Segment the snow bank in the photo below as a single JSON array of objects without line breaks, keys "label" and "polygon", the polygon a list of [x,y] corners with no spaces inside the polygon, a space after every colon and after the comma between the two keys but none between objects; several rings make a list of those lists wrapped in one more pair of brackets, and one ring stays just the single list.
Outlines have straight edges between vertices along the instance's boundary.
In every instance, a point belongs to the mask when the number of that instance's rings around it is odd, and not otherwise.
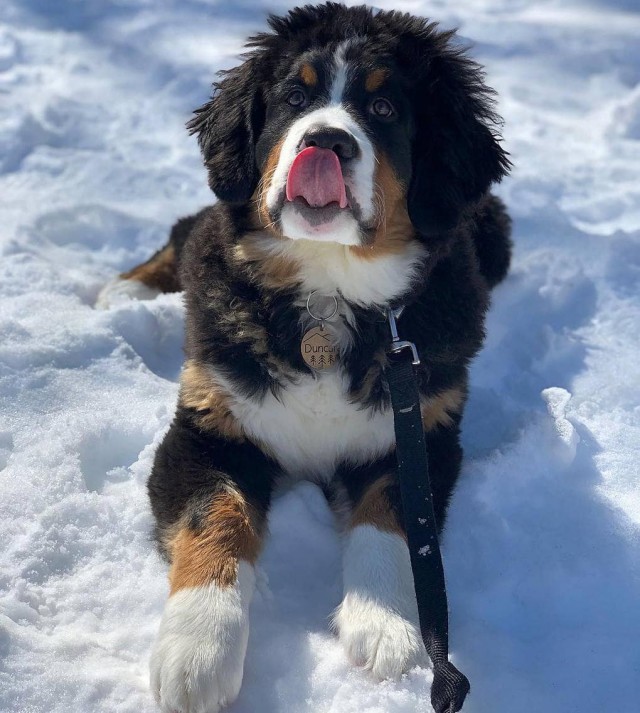
[{"label": "snow bank", "polygon": [[[195,144],[183,129],[184,120],[207,96],[214,69],[232,65],[242,36],[260,25],[267,2],[218,3],[193,0],[46,3],[39,0],[6,0],[0,9],[0,409],[0,710],[15,713],[149,713],[155,709],[146,685],[149,650],[167,591],[166,573],[150,542],[151,519],[144,487],[155,448],[172,418],[180,369],[183,313],[178,295],[97,312],[91,307],[101,285],[117,271],[136,263],[160,245],[172,220],[211,201]],[[467,459],[444,542],[452,612],[452,645],[456,662],[473,682],[468,712],[635,713],[640,695],[640,616],[638,467],[640,438],[640,188],[640,17],[635,0],[581,2],[488,0],[382,2],[376,4],[429,14],[471,38],[501,97],[506,139],[517,169],[501,189],[515,218],[516,255],[512,275],[496,292],[485,349],[474,365],[464,432]],[[428,709],[429,671],[416,669],[398,683],[378,683],[348,665],[326,622],[340,598],[340,546],[322,496],[314,486],[303,485],[276,502],[255,603],[243,691],[232,713],[406,713]]]}]

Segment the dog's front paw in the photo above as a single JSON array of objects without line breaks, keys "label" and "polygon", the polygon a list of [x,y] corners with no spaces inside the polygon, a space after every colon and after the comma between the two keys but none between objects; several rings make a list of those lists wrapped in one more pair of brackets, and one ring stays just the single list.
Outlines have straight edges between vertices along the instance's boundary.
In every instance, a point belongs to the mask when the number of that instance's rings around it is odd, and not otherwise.
[{"label": "dog's front paw", "polygon": [[350,661],[369,670],[379,679],[398,679],[404,673],[423,660],[424,648],[418,627],[398,613],[380,603],[355,593],[351,593],[346,595],[334,618],[334,622],[341,642]]},{"label": "dog's front paw", "polygon": [[334,617],[334,624],[349,659],[354,663],[368,669],[379,679],[396,679],[418,663],[426,662],[426,656],[418,625],[418,613],[408,548],[403,538],[397,534],[380,530],[373,526],[362,525],[354,528],[349,533],[344,552],[344,577],[345,593],[343,601]]},{"label": "dog's front paw", "polygon": [[[152,689],[162,713],[216,713],[235,700],[240,690],[249,629],[248,624],[248,608],[253,588],[253,569],[239,573],[238,581],[235,586],[223,587],[213,584],[203,587],[183,589],[172,595],[166,606],[150,662]],[[241,563],[240,570],[250,567]]]}]

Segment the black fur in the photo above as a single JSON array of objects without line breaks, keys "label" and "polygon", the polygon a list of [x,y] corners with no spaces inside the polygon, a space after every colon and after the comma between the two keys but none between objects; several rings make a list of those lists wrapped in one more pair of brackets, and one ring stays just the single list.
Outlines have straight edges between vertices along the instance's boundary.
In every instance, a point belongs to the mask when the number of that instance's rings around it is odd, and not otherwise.
[{"label": "black fur", "polygon": [[260,92],[259,58],[255,57],[223,74],[224,78],[216,86],[217,91],[212,100],[196,111],[196,117],[187,124],[191,133],[197,133],[200,147],[209,173],[209,185],[219,199],[233,203],[244,203],[250,198],[258,182],[258,175],[255,157],[255,143],[264,123],[264,107]]},{"label": "black fur", "polygon": [[190,515],[188,526],[195,530],[200,529],[201,519],[198,514],[225,485],[232,485],[254,508],[264,519],[270,504],[272,488],[277,472],[275,464],[257,448],[249,444],[235,444],[201,431],[194,427],[191,415],[187,409],[179,409],[171,428],[157,452],[153,470],[147,485],[156,524],[155,535],[163,555],[170,558],[170,553],[166,551],[164,537],[169,527],[178,521],[187,511]]},{"label": "black fur", "polygon": [[[258,34],[248,41],[249,52],[243,65],[222,74],[211,101],[204,105],[188,125],[191,132],[197,134],[209,174],[209,184],[221,201],[240,202],[248,200],[257,186],[259,170],[266,156],[264,136],[270,136],[268,102],[290,70],[293,58],[309,52],[332,52],[340,42],[360,35],[367,41],[350,49],[364,67],[385,57],[394,71],[394,84],[402,88],[402,96],[393,97],[402,102],[411,97],[412,123],[404,127],[407,134],[406,147],[396,138],[391,156],[400,164],[398,173],[409,181],[408,206],[413,225],[425,236],[436,236],[455,228],[466,210],[484,195],[492,183],[500,181],[511,166],[500,144],[498,130],[500,121],[494,110],[494,91],[485,84],[482,70],[455,42],[455,32],[438,32],[437,24],[397,11],[376,13],[365,6],[349,8],[337,3],[293,9],[286,17],[270,17],[269,23],[275,32]],[[275,126],[279,133],[285,120],[281,115]],[[264,130],[262,146],[258,139]]]},{"label": "black fur", "polygon": [[[421,395],[429,399],[454,388],[466,393],[468,366],[481,347],[491,288],[505,277],[510,261],[510,222],[502,202],[487,192],[506,172],[510,164],[497,136],[492,91],[485,85],[481,69],[454,44],[453,32],[439,32],[436,25],[400,12],[381,12],[332,4],[294,9],[286,17],[270,17],[271,32],[253,36],[243,65],[223,74],[210,100],[188,125],[198,138],[218,204],[178,223],[171,235],[186,303],[186,355],[189,360],[211,366],[232,384],[234,393],[261,401],[267,394],[279,395],[310,371],[300,356],[303,316],[297,284],[267,288],[250,262],[237,260],[235,250],[241,237],[256,230],[252,200],[271,150],[297,115],[283,100],[301,57],[316,57],[319,74],[340,42],[356,35],[363,39],[350,50],[363,73],[383,63],[393,77],[389,91],[401,117],[396,122],[375,121],[362,110],[363,90],[354,84],[348,97],[375,145],[389,158],[399,182],[406,187],[407,209],[415,232],[410,237],[429,248],[416,281],[388,307],[406,305],[398,324],[403,339],[416,343],[422,362],[419,370]],[[176,417],[156,456],[148,487],[160,539],[185,513],[192,528],[200,527],[202,506],[225,484],[234,486],[265,518],[274,485],[281,474],[276,461],[248,440],[237,442],[201,428],[197,413],[179,403]],[[351,304],[353,343],[343,362],[351,401],[372,413],[389,407],[389,396],[382,368],[375,370],[390,343],[389,328],[380,307]],[[436,519],[441,529],[463,458],[458,436],[461,413],[455,413],[447,426],[436,426],[426,434]],[[333,475],[354,506],[377,478],[395,473],[395,453],[363,463],[337,462]],[[321,101],[321,81],[306,93],[304,111]],[[400,517],[402,513],[397,484],[391,483],[386,496]]]},{"label": "black fur", "polygon": [[406,53],[407,66],[414,66],[419,99],[416,105],[416,120],[420,128],[414,146],[414,171],[409,193],[409,211],[413,223],[421,233],[431,235],[455,228],[465,210],[485,194],[491,184],[502,179],[510,164],[495,134],[498,119],[493,110],[493,93],[484,82],[481,68],[451,44],[452,33],[437,34],[433,29],[428,43],[423,36],[417,42],[411,27],[400,43]]},{"label": "black fur", "polygon": [[480,203],[475,216],[476,226],[473,236],[480,271],[490,288],[494,287],[506,277],[511,259],[511,242],[509,238],[511,231],[511,220],[501,200],[494,196],[489,195],[486,200]]},{"label": "black fur", "polygon": [[[244,210],[220,203],[200,214],[182,254],[180,274],[187,303],[187,331],[186,354],[189,359],[218,365],[244,395],[260,395],[270,390],[276,393],[300,373],[309,373],[300,356],[299,347],[302,332],[298,325],[301,310],[293,305],[296,293],[269,293],[256,286],[249,266],[238,266],[231,254],[236,241],[246,228]],[[489,287],[483,273],[491,280],[496,280],[508,262],[507,240],[498,240],[494,224],[507,219],[492,213],[500,205],[492,200],[492,207],[481,213],[478,222],[470,222],[460,230],[445,252],[426,266],[430,276],[415,293],[398,323],[402,336],[416,343],[421,356],[422,391],[426,395],[433,395],[465,382],[469,363],[480,347],[484,336],[483,323],[489,300]],[[388,325],[379,311],[353,306],[358,325],[353,347],[345,364],[352,381],[352,397],[357,400],[366,371],[379,351],[387,346],[389,339]],[[430,454],[436,512],[441,526],[448,500],[456,480],[461,458],[457,427],[428,434],[428,440],[435,440]],[[173,482],[184,483],[163,454],[176,448],[171,434],[160,447],[151,483],[169,478]],[[362,401],[362,407],[382,408],[390,403],[382,372],[375,386]],[[163,528],[180,512],[175,504],[183,499],[169,488],[167,495],[172,503],[171,512],[164,513],[160,507],[156,513]],[[268,333],[270,353],[281,361],[280,371],[274,370],[258,345],[258,335]],[[189,413],[179,410],[177,420],[181,433],[192,424]],[[486,233],[494,241],[485,248],[483,227],[487,221],[495,233]],[[203,449],[207,438],[198,435],[194,448]],[[156,486],[151,490],[152,502],[161,496]],[[484,262],[480,262],[476,250],[482,244]],[[258,462],[261,458],[254,447],[247,446]],[[263,481],[254,476],[251,481],[256,487]],[[437,447],[442,440],[447,442],[446,448]],[[256,472],[251,464],[247,470]]]},{"label": "black fur", "polygon": [[[509,219],[500,200],[491,196],[483,197],[492,182],[503,177],[509,162],[494,133],[493,92],[484,83],[480,68],[452,44],[452,32],[439,33],[435,24],[398,12],[373,13],[369,8],[328,4],[316,7],[308,6],[269,20],[273,32],[256,35],[249,42],[250,51],[242,65],[223,74],[212,100],[200,109],[188,126],[198,137],[209,173],[209,184],[222,202],[178,223],[171,236],[179,261],[179,276],[187,301],[187,358],[216,365],[246,397],[278,392],[308,369],[300,357],[300,309],[294,306],[296,290],[272,292],[260,287],[249,264],[238,265],[232,254],[239,237],[251,229],[248,201],[258,182],[266,148],[274,144],[281,126],[268,108],[269,98],[300,55],[315,49],[333,51],[339,42],[356,34],[366,38],[366,50],[360,59],[366,66],[370,57],[385,57],[412,111],[411,126],[404,127],[411,155],[409,169],[401,155],[404,138],[381,133],[383,147],[409,182],[408,211],[421,239],[428,243],[431,253],[420,282],[397,302],[408,304],[399,324],[403,337],[415,342],[420,352],[422,389],[428,396],[466,382],[467,366],[482,344],[484,315],[489,305],[489,289],[504,277],[510,260]],[[149,488],[161,530],[176,519],[191,489],[201,489],[203,481],[217,481],[210,464],[226,457],[226,446],[201,434],[186,435],[194,426],[189,413],[180,407],[174,427],[159,450]],[[388,406],[389,398],[382,372],[365,394],[360,393],[368,368],[389,341],[388,327],[379,310],[351,305],[357,320],[353,347],[346,359],[353,399],[375,409]],[[431,435],[435,502],[440,524],[459,470],[458,425]],[[209,453],[201,475],[185,481],[175,475],[175,463],[187,458],[190,448]],[[250,463],[261,463],[264,457],[252,446],[247,446]],[[259,488],[263,481],[255,475],[246,486]],[[263,335],[267,335],[268,351],[264,351]],[[180,449],[179,460],[169,453]]]}]

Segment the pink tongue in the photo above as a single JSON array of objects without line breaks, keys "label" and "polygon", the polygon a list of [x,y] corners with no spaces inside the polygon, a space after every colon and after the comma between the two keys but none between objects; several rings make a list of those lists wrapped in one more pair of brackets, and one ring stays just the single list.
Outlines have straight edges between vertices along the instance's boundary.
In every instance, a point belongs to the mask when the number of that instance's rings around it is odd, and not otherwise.
[{"label": "pink tongue", "polygon": [[340,208],[346,208],[348,204],[339,158],[333,150],[315,147],[308,147],[299,153],[295,158],[289,170],[286,189],[286,199],[292,201],[298,197],[304,198],[311,207],[323,207],[335,202],[339,204]]}]

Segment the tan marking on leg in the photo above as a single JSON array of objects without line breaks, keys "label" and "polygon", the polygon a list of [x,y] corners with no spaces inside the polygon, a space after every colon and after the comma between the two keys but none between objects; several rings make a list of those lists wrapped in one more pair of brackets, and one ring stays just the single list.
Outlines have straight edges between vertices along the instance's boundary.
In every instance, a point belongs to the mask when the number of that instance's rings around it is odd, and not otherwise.
[{"label": "tan marking on leg", "polygon": [[390,476],[383,476],[371,484],[353,510],[350,518],[349,527],[353,528],[362,525],[371,525],[382,531],[398,534],[404,537],[404,533],[400,525],[386,493],[387,488],[391,486],[393,482]]},{"label": "tan marking on leg", "polygon": [[260,551],[262,539],[262,529],[260,519],[254,509],[239,493],[229,490],[215,496],[211,504],[203,527],[197,531],[184,525],[178,529],[170,546],[172,564],[169,576],[171,595],[181,589],[189,587],[199,587],[214,583],[222,587],[232,586],[237,580],[238,560],[244,560],[254,565]]},{"label": "tan marking on leg", "polygon": [[181,384],[179,402],[182,406],[196,410],[196,422],[200,428],[214,432],[231,440],[240,441],[245,440],[243,430],[239,422],[233,414],[230,407],[230,397],[220,386],[216,381],[210,367],[206,365],[189,359],[185,364],[181,376]]},{"label": "tan marking on leg", "polygon": [[374,183],[379,214],[379,223],[373,238],[367,245],[349,247],[354,254],[366,259],[372,259],[391,254],[397,254],[404,251],[409,243],[415,238],[416,233],[408,214],[406,202],[406,189],[399,179],[384,153],[378,153],[374,178]]},{"label": "tan marking on leg", "polygon": [[447,427],[452,425],[453,421],[452,414],[460,413],[464,405],[466,398],[466,389],[460,386],[450,389],[430,398],[421,400],[421,410],[424,430],[429,431],[439,426]]},{"label": "tan marking on leg", "polygon": [[305,85],[312,87],[316,86],[318,80],[318,76],[316,71],[314,67],[308,63],[302,65],[300,72],[300,76]]},{"label": "tan marking on leg", "polygon": [[125,279],[136,280],[151,288],[155,288],[165,293],[177,292],[181,290],[176,269],[175,251],[173,246],[169,244],[156,253],[146,262],[120,275],[120,279]]},{"label": "tan marking on leg", "polygon": [[378,90],[389,76],[389,70],[385,68],[376,68],[367,75],[365,82],[365,88],[367,92],[373,92]]}]

